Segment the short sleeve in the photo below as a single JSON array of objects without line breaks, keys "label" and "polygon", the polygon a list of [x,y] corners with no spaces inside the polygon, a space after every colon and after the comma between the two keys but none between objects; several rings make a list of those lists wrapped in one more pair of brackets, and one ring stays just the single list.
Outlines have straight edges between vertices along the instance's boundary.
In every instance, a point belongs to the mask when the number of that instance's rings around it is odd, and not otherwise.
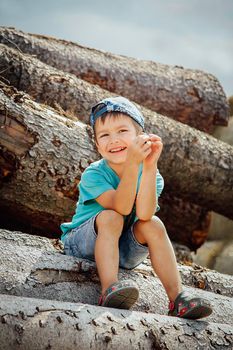
[{"label": "short sleeve", "polygon": [[107,181],[102,172],[98,170],[94,169],[87,169],[82,175],[81,180],[79,186],[80,195],[82,200],[84,204],[89,200],[93,200],[106,191],[114,189],[111,183]]},{"label": "short sleeve", "polygon": [[[163,190],[164,186],[164,180],[162,176],[159,171],[160,170],[157,170],[156,179],[156,192],[157,202],[158,204],[158,199],[160,196]],[[160,206],[157,204],[156,212],[160,210]]]}]

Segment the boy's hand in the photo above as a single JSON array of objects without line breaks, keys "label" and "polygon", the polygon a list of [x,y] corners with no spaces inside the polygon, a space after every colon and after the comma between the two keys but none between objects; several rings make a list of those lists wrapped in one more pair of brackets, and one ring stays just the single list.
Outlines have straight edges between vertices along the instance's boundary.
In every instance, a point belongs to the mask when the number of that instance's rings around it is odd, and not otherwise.
[{"label": "boy's hand", "polygon": [[149,134],[149,141],[147,141],[147,144],[150,144],[151,147],[150,148],[151,152],[149,154],[143,161],[144,168],[145,167],[150,167],[153,165],[157,164],[159,158],[161,154],[163,146],[162,141],[160,137],[154,134]]},{"label": "boy's hand", "polygon": [[138,165],[148,157],[152,151],[152,143],[151,138],[148,134],[143,134],[136,137],[128,149],[126,162],[129,163],[135,163]]}]

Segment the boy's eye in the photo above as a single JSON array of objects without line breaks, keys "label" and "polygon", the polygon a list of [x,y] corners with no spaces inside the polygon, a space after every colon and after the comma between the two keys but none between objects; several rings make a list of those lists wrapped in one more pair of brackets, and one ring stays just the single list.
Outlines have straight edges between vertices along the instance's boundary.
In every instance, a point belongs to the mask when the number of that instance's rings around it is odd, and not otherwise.
[{"label": "boy's eye", "polygon": [[129,130],[126,129],[121,129],[120,132],[125,132]]},{"label": "boy's eye", "polygon": [[99,136],[101,137],[100,138],[108,136],[108,134],[103,134]]}]

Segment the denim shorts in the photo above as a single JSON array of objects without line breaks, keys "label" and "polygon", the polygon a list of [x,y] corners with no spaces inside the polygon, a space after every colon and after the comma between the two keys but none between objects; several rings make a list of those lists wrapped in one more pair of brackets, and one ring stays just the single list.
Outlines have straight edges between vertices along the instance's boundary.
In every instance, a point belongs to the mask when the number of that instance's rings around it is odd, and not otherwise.
[{"label": "denim shorts", "polygon": [[[95,220],[99,212],[97,214],[76,228],[67,233],[64,244],[64,251],[66,255],[71,255],[76,257],[90,260],[95,262],[94,251],[95,247],[95,243],[97,236],[95,229]],[[119,265],[121,268],[132,269],[138,265],[148,257],[149,251],[147,246],[139,243],[136,239],[133,232],[134,224],[127,229],[128,230],[122,231],[119,241]]]}]

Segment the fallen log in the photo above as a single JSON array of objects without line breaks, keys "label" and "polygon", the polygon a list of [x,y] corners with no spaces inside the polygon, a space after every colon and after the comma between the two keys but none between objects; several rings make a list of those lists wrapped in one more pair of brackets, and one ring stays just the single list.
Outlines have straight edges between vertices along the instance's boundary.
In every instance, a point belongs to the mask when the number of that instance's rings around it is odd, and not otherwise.
[{"label": "fallen log", "polygon": [[[233,277],[226,274],[222,274],[217,272],[195,264],[190,264],[186,267],[183,263],[178,265],[178,268],[181,274],[182,281],[184,285],[202,289],[218,294],[232,297],[233,293]],[[0,237],[1,245],[5,247],[5,253],[3,254],[4,247],[2,250],[2,257],[6,255],[7,249],[12,250],[18,250],[20,246],[27,247],[28,252],[27,259],[32,257],[39,258],[41,251],[55,253],[63,253],[63,246],[58,239],[49,239],[44,237],[28,235],[18,231],[12,232],[8,230],[0,229]],[[24,265],[23,262],[16,259],[14,265],[8,265],[8,263],[4,263],[2,266],[2,271],[8,270],[3,265],[10,266],[11,276],[13,278],[15,269],[18,278],[20,273],[17,269],[18,265],[21,266],[22,270],[26,273],[25,267],[32,267],[34,263],[30,261]],[[146,278],[145,276],[155,276],[155,275],[151,267],[150,259],[146,259],[143,263],[133,270],[139,272]],[[72,276],[72,272],[77,272],[77,266],[75,266],[75,262],[71,260],[71,264],[64,270],[64,265],[63,267],[63,272],[68,271]],[[178,262],[183,261],[183,257],[179,258],[179,250],[176,243],[172,242],[176,253]],[[64,277],[64,273],[62,277],[59,263],[56,268],[59,272],[60,283],[61,282]],[[95,270],[95,265],[89,262],[86,266],[91,270],[92,266]],[[81,274],[87,272],[87,270],[81,268]],[[63,260],[63,265],[68,262]],[[83,260],[77,259],[75,261],[81,261]],[[35,248],[36,252],[32,250]]]},{"label": "fallen log", "polygon": [[44,103],[57,109],[59,108],[64,115],[75,120],[79,119],[89,124],[89,116],[91,106],[101,99],[109,96],[109,92],[87,82],[82,80],[71,74],[66,73],[43,63],[34,57],[29,55],[23,54],[19,51],[10,48],[4,45],[0,44],[0,75],[3,80],[9,84],[15,87],[19,90],[24,91],[34,98],[37,102]]},{"label": "fallen log", "polygon": [[180,349],[232,349],[233,341],[233,333],[230,325],[209,323],[205,321],[194,321],[179,319],[178,318],[125,310],[120,310],[87,305],[79,303],[58,302],[53,300],[44,300],[32,298],[15,297],[1,294],[0,303],[0,341],[2,350],[16,349],[54,349],[58,350],[62,349],[98,349],[165,349],[169,350]]},{"label": "fallen log", "polygon": [[[81,173],[89,163],[98,158],[93,141],[90,136],[90,127],[79,122],[75,122],[63,118],[47,107],[36,103],[24,94],[18,93],[13,89],[2,85],[2,91],[0,95],[1,122],[0,137],[2,172],[2,177],[8,178],[7,186],[3,186],[0,190],[0,205],[17,211],[16,202],[20,208],[19,213],[27,210],[42,220],[40,226],[54,222],[53,214],[56,218],[58,224],[58,218],[70,217],[77,194],[76,186],[80,178]],[[190,127],[161,116],[147,110],[143,110],[147,121],[146,130],[159,134],[163,139],[164,147],[159,166],[165,180],[168,192],[186,199],[192,198],[193,202],[232,218],[233,214],[233,203],[232,199],[233,181],[232,175],[233,165],[233,147]]]},{"label": "fallen log", "polygon": [[213,124],[227,125],[229,108],[224,91],[218,81],[213,75],[205,73],[199,70],[185,69],[179,66],[170,66],[150,61],[145,61],[123,56],[120,56],[97,50],[84,47],[74,43],[56,39],[46,36],[27,34],[12,28],[0,27],[0,42],[26,53],[34,55],[42,61],[48,64],[64,71],[69,72],[93,84],[97,84],[107,90],[124,96],[152,110],[175,119],[206,132],[211,132],[213,128]]},{"label": "fallen log", "polygon": [[175,195],[172,195],[167,191],[166,186],[159,201],[161,208],[157,215],[166,225],[167,232],[169,232],[169,237],[176,242],[187,246],[192,250],[198,249],[207,239],[210,226],[211,222],[211,213],[206,209],[198,205],[192,203],[186,200],[180,198]]},{"label": "fallen log", "polygon": [[[7,209],[18,221],[22,215],[22,220],[27,219],[30,226],[38,228],[39,232],[46,231],[52,235],[60,233],[59,226],[64,219],[68,220],[74,209],[77,196],[77,185],[80,179],[81,173],[91,162],[98,159],[94,144],[91,140],[86,125],[78,122],[70,122],[47,107],[38,105],[27,97],[16,93],[11,100],[12,89],[8,89],[8,97],[2,93],[0,99],[0,123],[1,169],[0,206]],[[22,99],[20,103],[13,102]]]},{"label": "fallen log", "polygon": [[[96,305],[100,292],[100,285],[95,263],[90,261],[67,256],[62,254],[54,248],[51,241],[45,238],[40,238],[24,234],[19,234],[3,230],[0,233],[0,254],[1,258],[0,273],[0,293],[5,294],[22,296],[63,301],[88,303],[88,304]],[[137,269],[131,270],[120,269],[119,275],[121,279],[133,279],[140,287],[140,298],[132,310],[161,314],[166,316],[168,300],[164,289],[159,280],[152,272],[151,268],[145,265],[140,265]],[[192,273],[186,270],[183,280],[184,289],[203,297],[208,298],[213,305],[214,311],[208,318],[209,322],[226,323],[233,323],[232,306],[232,297],[217,294],[200,288],[193,287],[186,285],[187,275],[191,274],[189,280],[192,280]],[[216,289],[216,287],[221,291],[232,292],[232,283],[233,277],[216,273],[215,278],[206,272],[207,273],[205,285],[198,284],[200,287]],[[30,236],[33,241],[30,243]],[[42,249],[44,245],[47,249]]]},{"label": "fallen log", "polygon": [[[233,276],[221,273],[196,264],[197,263],[186,263],[181,261],[181,262],[178,266],[179,271],[181,275],[182,282],[184,285],[205,290],[210,291],[214,293],[231,297],[233,296]],[[151,275],[156,276],[151,266],[150,260],[148,257],[144,262],[134,269],[134,271],[142,273],[144,275]],[[176,243],[172,242],[175,251],[177,256]]]}]

